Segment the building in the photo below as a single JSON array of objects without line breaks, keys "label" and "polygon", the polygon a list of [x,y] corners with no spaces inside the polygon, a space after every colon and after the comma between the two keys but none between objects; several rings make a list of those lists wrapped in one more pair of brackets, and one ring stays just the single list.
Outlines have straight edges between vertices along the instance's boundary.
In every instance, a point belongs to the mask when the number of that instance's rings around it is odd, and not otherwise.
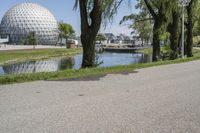
[{"label": "building", "polygon": [[118,37],[120,42],[124,44],[133,44],[134,42],[133,38],[129,36],[122,34],[118,35],[120,36],[116,36]]},{"label": "building", "polygon": [[115,35],[111,33],[106,33],[102,34],[104,35],[106,39],[106,43],[109,43],[107,44],[111,43],[115,43],[115,42],[117,39]]},{"label": "building", "polygon": [[134,41],[133,38],[123,34],[121,34],[117,36],[113,35],[115,34],[109,33],[104,33],[103,35],[105,36],[106,40],[105,42],[109,44],[109,43],[124,44],[133,44]]},{"label": "building", "polygon": [[59,32],[58,29],[58,24],[54,16],[49,10],[45,8],[40,5],[33,3],[23,3],[15,6],[8,10],[2,19],[0,26],[0,36],[4,38],[5,37],[9,36],[9,43],[18,44],[24,44],[25,40],[26,42],[29,35],[29,34],[34,32],[35,37],[37,40],[37,44],[49,45],[53,45],[57,43],[58,39]]},{"label": "building", "polygon": [[8,43],[9,41],[9,37],[8,36],[4,38],[1,38],[1,35],[0,37],[0,44],[4,43]]}]

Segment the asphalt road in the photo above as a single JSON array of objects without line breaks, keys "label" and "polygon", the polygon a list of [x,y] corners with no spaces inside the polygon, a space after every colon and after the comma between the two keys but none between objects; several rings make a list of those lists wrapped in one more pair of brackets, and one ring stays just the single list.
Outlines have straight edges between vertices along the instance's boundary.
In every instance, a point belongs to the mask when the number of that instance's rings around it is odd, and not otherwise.
[{"label": "asphalt road", "polygon": [[98,77],[85,79],[81,79],[74,81],[43,81],[3,86],[0,86],[0,133],[200,133],[200,61],[194,61],[194,62],[156,67],[138,70],[129,74],[113,74],[102,77]]}]

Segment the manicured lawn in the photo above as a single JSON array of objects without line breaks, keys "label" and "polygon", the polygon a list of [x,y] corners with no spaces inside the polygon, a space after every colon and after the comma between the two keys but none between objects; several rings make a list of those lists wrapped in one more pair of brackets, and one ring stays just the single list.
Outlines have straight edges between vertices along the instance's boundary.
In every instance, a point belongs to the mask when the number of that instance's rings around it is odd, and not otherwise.
[{"label": "manicured lawn", "polygon": [[129,72],[133,71],[137,69],[145,68],[155,66],[157,66],[169,64],[181,63],[200,59],[200,51],[199,49],[195,49],[194,52],[194,57],[182,59],[172,60],[166,61],[162,61],[149,63],[145,63],[129,65],[112,67],[102,68],[81,69],[77,70],[68,70],[55,72],[41,73],[26,74],[14,75],[1,76],[0,79],[0,84],[4,84],[19,83],[31,81],[42,80],[59,80],[73,78],[91,76],[103,75],[105,74],[114,73]]},{"label": "manicured lawn", "polygon": [[148,48],[144,49],[136,50],[136,52],[147,54],[152,54],[153,50],[152,52],[152,48]]},{"label": "manicured lawn", "polygon": [[76,49],[68,49],[62,48],[64,49],[52,49],[36,50],[24,50],[8,51],[1,51],[0,54],[0,64],[2,64],[18,61],[30,60],[43,59],[52,57],[63,56],[68,56],[73,55],[79,53],[81,53],[82,50],[80,48]]}]

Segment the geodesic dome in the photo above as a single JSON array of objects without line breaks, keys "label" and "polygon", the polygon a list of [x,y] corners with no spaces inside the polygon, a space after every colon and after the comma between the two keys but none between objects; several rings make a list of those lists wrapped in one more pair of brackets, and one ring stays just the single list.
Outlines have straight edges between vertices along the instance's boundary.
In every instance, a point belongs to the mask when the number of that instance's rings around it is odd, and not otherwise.
[{"label": "geodesic dome", "polygon": [[58,24],[54,16],[50,11],[43,7],[37,4],[33,3],[23,3],[18,5],[17,5],[12,8],[8,10],[2,19],[0,27],[0,36],[4,37],[9,36],[10,42],[11,43],[16,43],[18,44],[26,40],[29,34],[34,32],[37,40],[38,44],[45,44],[49,45],[56,44],[58,40],[58,34],[59,36],[58,28]]}]

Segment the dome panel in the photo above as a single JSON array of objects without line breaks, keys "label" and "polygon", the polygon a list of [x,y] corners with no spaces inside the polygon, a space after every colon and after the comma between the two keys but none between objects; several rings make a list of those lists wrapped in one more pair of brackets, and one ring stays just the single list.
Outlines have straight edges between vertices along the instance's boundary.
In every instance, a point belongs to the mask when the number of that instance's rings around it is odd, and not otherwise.
[{"label": "dome panel", "polygon": [[[0,27],[0,35],[3,36],[9,36],[10,38],[10,42],[13,43],[19,43],[27,38],[28,34],[31,32],[35,32],[38,40],[39,44],[56,44],[58,39],[58,26],[57,22],[55,18],[51,12],[45,8],[37,4],[33,3],[23,3],[18,5],[17,5],[12,8],[9,10],[7,12],[2,19]],[[53,37],[55,39],[52,39],[52,35]]]}]

